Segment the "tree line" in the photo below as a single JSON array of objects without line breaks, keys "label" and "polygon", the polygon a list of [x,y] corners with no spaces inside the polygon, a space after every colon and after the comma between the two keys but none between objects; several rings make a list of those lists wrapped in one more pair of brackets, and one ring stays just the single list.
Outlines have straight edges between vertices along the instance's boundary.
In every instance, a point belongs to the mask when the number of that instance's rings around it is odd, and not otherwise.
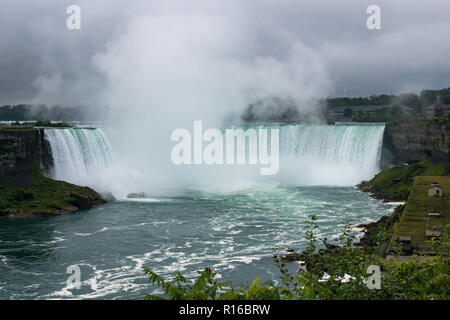
[{"label": "tree line", "polygon": [[41,120],[52,121],[78,121],[91,120],[100,114],[101,109],[95,109],[95,114],[91,108],[80,106],[65,106],[57,105],[49,106],[41,104],[40,105],[24,104],[20,104],[18,105],[4,105],[0,107],[0,121],[37,121]]},{"label": "tree line", "polygon": [[327,99],[327,103],[330,108],[337,107],[367,106],[372,105],[402,105],[417,109],[431,104],[436,100],[439,95],[444,104],[450,104],[450,88],[445,89],[437,90],[422,90],[418,95],[414,93],[405,93],[398,95],[388,95],[384,94],[378,95],[372,95],[366,98],[360,97],[347,97],[331,98]]}]

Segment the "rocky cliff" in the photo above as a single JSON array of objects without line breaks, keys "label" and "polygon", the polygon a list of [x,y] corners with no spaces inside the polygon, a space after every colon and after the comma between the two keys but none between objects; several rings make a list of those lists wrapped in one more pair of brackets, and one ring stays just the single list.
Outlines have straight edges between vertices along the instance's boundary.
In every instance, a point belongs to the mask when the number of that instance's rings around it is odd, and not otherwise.
[{"label": "rocky cliff", "polygon": [[25,184],[29,183],[33,172],[36,168],[48,163],[51,158],[49,148],[45,142],[44,137],[44,129],[38,128],[27,128],[5,127],[0,127],[0,185],[8,183],[21,184]]},{"label": "rocky cliff", "polygon": [[448,173],[450,170],[450,126],[446,125],[441,125],[430,123],[411,123],[388,124],[385,129],[383,142],[382,161],[382,166],[385,167],[389,164],[396,164],[402,162],[410,163],[424,160],[428,160],[436,164],[442,165]]}]

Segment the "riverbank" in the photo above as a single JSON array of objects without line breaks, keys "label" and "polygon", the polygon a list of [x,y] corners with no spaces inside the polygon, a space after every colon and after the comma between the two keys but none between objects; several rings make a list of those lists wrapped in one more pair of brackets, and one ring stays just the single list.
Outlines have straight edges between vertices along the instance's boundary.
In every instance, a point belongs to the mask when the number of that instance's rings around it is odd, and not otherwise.
[{"label": "riverbank", "polygon": [[[405,208],[409,208],[405,212],[417,212],[419,207],[421,220],[425,219],[428,212],[425,208],[431,207],[430,201],[437,201],[433,199],[427,199],[425,187],[429,187],[430,181],[441,181],[447,186],[448,177],[440,177],[445,173],[445,169],[439,165],[435,165],[429,161],[424,160],[411,165],[405,164],[382,170],[371,181],[364,181],[357,186],[364,192],[370,192],[371,197],[387,202],[398,202],[399,204],[393,211],[392,215],[381,217],[378,221],[353,227],[348,231],[360,231],[364,233],[354,245],[364,249],[375,250],[380,257],[385,258],[386,254],[392,246],[393,240],[397,234],[414,234],[416,246],[424,248],[426,239],[424,221],[418,225],[417,221],[408,224],[404,221],[417,220],[416,218],[407,218],[412,214],[404,214]],[[303,261],[306,265],[312,267],[313,261],[308,261],[306,253],[298,253],[291,251],[281,257],[281,261],[286,262]],[[340,246],[327,244],[321,251],[320,255],[335,255],[341,250]],[[445,204],[437,205],[441,211],[446,211]],[[439,224],[440,228],[447,223],[445,219],[441,219]],[[413,186],[420,186],[419,190]],[[440,199],[445,202],[446,197]],[[419,213],[413,213],[412,216],[416,215]],[[410,196],[411,192],[415,196]]]},{"label": "riverbank", "polygon": [[63,213],[92,208],[93,206],[103,204],[106,202],[97,192],[87,187],[83,187],[75,185],[62,181],[57,181],[49,178],[44,175],[41,170],[36,168],[28,184],[16,184],[12,183],[0,186],[0,217],[22,217],[41,216],[58,215]]},{"label": "riverbank", "polygon": [[446,170],[440,165],[435,165],[429,161],[425,160],[412,164],[403,164],[395,166],[391,168],[385,169],[380,172],[371,180],[362,182],[357,186],[363,191],[370,192],[372,197],[388,202],[406,201],[408,197],[414,182],[414,178],[417,176],[443,176]]}]

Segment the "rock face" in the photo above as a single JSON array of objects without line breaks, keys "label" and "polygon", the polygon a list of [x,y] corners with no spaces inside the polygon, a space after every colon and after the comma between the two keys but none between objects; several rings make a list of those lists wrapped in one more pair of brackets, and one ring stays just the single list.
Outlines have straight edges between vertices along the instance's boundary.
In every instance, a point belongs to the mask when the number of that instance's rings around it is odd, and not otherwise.
[{"label": "rock face", "polygon": [[15,179],[16,183],[26,184],[36,166],[47,165],[51,158],[49,148],[44,139],[44,129],[32,128],[20,128],[8,127],[0,128],[0,185],[7,182],[11,179]]},{"label": "rock face", "polygon": [[386,167],[389,164],[394,164],[402,162],[410,163],[425,160],[431,161],[435,164],[443,165],[447,172],[450,171],[450,126],[427,123],[401,123],[394,125],[387,125],[384,133],[382,157],[382,167]]}]

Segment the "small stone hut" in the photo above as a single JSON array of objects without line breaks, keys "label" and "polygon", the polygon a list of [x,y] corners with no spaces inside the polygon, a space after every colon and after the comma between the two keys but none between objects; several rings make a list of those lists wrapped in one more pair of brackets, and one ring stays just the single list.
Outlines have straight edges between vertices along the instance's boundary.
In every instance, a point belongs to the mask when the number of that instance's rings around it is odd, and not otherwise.
[{"label": "small stone hut", "polygon": [[432,183],[429,189],[428,190],[428,196],[431,197],[442,197],[443,193],[443,190],[438,183]]}]

